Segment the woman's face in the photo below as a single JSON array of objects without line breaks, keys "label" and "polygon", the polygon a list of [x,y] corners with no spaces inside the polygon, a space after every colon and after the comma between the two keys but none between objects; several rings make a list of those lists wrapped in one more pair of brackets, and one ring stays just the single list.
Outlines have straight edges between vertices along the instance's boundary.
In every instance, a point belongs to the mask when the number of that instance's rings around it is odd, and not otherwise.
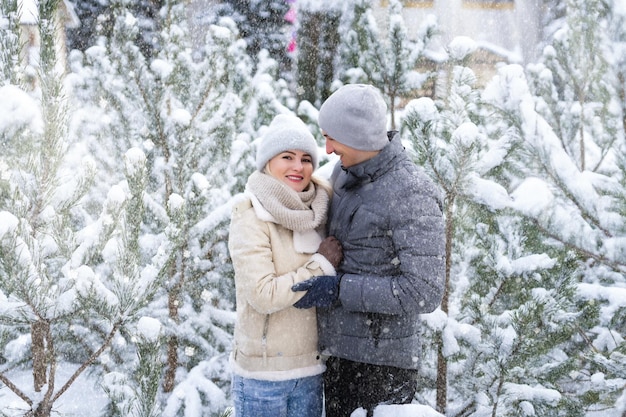
[{"label": "woman's face", "polygon": [[311,181],[311,177],[313,172],[313,160],[310,154],[297,150],[287,150],[275,156],[268,161],[269,174],[278,179],[286,184],[296,192],[301,192],[307,188]]}]

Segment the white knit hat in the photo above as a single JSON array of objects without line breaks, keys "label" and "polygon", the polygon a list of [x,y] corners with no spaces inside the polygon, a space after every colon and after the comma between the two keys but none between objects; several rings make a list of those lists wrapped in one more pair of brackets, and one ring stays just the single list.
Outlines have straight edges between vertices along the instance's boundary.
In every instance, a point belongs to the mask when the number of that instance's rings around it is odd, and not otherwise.
[{"label": "white knit hat", "polygon": [[318,165],[318,146],[313,136],[303,121],[296,116],[285,114],[278,114],[272,121],[269,126],[265,131],[257,148],[256,159],[256,166],[259,171],[262,171],[268,161],[278,154],[288,150],[299,150],[310,154],[313,161],[313,168],[316,169]]},{"label": "white knit hat", "polygon": [[389,143],[386,126],[387,122],[387,106],[380,92],[374,86],[362,84],[347,84],[335,91],[321,106],[318,117],[318,122],[324,133],[341,143],[357,150],[370,151],[380,150]]}]

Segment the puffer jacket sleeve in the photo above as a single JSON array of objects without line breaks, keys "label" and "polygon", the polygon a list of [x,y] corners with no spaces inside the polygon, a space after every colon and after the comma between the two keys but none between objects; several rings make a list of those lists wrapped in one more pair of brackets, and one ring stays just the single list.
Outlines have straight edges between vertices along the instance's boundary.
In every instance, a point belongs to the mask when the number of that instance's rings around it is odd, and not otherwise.
[{"label": "puffer jacket sleeve", "polygon": [[381,261],[380,268],[365,270],[358,274],[350,273],[344,274],[341,280],[340,295],[341,304],[347,311],[388,314],[417,314],[433,312],[442,301],[445,279],[445,237],[441,193],[426,176],[421,176],[406,193],[402,194],[402,204],[395,206],[388,201],[383,209],[370,215],[378,217],[388,231],[392,248],[389,256]]},{"label": "puffer jacket sleeve", "polygon": [[[229,236],[229,250],[233,264],[238,295],[242,296],[254,309],[263,314],[270,314],[291,306],[303,296],[303,292],[295,292],[290,289],[292,285],[318,275],[324,275],[323,258],[318,254],[308,255],[298,254],[292,249],[293,245],[292,240],[282,239],[276,239],[275,245],[284,244],[284,247],[272,247],[270,236],[271,225],[257,217],[249,201],[234,206],[232,215]],[[285,271],[276,271],[280,264]],[[281,256],[280,260],[274,257]]]}]

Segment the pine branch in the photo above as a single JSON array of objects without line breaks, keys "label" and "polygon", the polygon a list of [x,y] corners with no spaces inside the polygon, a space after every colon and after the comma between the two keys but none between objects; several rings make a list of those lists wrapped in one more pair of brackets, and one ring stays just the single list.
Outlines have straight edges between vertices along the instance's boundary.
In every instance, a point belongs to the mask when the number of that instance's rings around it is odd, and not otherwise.
[{"label": "pine branch", "polygon": [[561,243],[568,248],[573,250],[587,257],[595,260],[610,267],[615,271],[626,272],[626,263],[619,262],[610,260],[600,254],[594,253],[562,238],[554,233],[551,232],[546,228],[535,218],[525,215],[521,215],[525,218],[529,220],[544,234],[548,237],[553,239]]},{"label": "pine branch", "polygon": [[88,358],[74,373],[68,380],[65,384],[54,396],[52,400],[53,403],[73,384],[78,377],[83,372],[103,353],[105,349],[109,347],[111,343],[113,338],[123,323],[123,319],[119,319],[114,325],[101,347]]},{"label": "pine branch", "polygon": [[0,382],[4,383],[9,389],[24,401],[30,406],[32,406],[33,402],[26,394],[22,391],[9,379],[3,374],[5,373],[0,373]]}]

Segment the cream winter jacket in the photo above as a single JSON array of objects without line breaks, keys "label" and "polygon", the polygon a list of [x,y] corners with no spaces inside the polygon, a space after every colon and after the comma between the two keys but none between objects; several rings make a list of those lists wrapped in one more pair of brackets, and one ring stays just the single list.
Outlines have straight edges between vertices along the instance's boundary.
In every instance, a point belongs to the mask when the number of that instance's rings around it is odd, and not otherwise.
[{"label": "cream winter jacket", "polygon": [[[237,322],[235,328],[233,351],[231,357],[234,372],[248,378],[271,380],[284,380],[320,374],[324,369],[318,349],[316,309],[298,309],[292,306],[303,296],[303,292],[292,292],[291,285],[319,275],[334,275],[335,271],[331,264],[321,255],[315,253],[321,240],[321,232],[294,232],[266,219],[267,214],[253,197],[248,196],[233,207],[229,241],[229,248],[235,272]],[[302,254],[295,249],[308,247]]]}]

